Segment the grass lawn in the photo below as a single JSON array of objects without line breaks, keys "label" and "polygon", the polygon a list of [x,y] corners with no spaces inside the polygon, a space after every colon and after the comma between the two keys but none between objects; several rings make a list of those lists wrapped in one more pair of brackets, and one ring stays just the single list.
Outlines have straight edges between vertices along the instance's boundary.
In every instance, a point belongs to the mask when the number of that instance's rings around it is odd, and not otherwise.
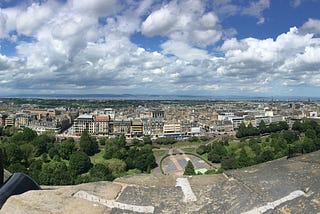
[{"label": "grass lawn", "polygon": [[182,150],[185,152],[194,153],[195,152],[195,148],[183,148]]},{"label": "grass lawn", "polygon": [[208,153],[204,153],[204,154],[200,156],[202,157],[207,160],[208,160]]},{"label": "grass lawn", "polygon": [[167,150],[153,150],[153,153],[155,157],[161,157],[167,154]]},{"label": "grass lawn", "polygon": [[105,162],[105,158],[104,160],[103,156],[105,152],[104,150],[99,151],[101,152],[94,154],[96,155],[91,156],[90,159],[93,164],[99,163],[103,163]]},{"label": "grass lawn", "polygon": [[159,146],[163,148],[176,147],[191,146],[199,146],[207,143],[205,142],[197,141],[195,142],[183,141],[179,141],[175,143],[170,145],[161,145]]}]

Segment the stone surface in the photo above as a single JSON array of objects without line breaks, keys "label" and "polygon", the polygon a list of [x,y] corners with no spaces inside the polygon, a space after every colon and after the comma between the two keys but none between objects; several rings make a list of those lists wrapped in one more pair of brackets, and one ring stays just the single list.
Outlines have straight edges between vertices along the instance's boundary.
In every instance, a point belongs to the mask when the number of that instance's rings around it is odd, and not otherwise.
[{"label": "stone surface", "polygon": [[[103,205],[79,198],[72,197],[73,194],[81,190],[108,200],[114,200],[120,203],[139,206],[154,206],[154,213],[240,213],[249,211],[255,208],[266,206],[271,202],[278,205],[273,209],[268,210],[264,213],[319,213],[320,207],[320,151],[290,159],[285,158],[237,170],[226,171],[225,174],[209,175],[187,177],[197,201],[185,201],[182,189],[176,185],[177,176],[153,175],[137,175],[124,177],[117,179],[112,183],[108,182],[91,183],[65,187],[43,187],[47,190],[37,191],[31,191],[18,196],[11,197],[5,204],[0,213],[97,213],[134,213],[136,212],[115,208],[111,209]],[[287,198],[293,191],[303,191],[303,195],[286,201],[281,199]]]}]

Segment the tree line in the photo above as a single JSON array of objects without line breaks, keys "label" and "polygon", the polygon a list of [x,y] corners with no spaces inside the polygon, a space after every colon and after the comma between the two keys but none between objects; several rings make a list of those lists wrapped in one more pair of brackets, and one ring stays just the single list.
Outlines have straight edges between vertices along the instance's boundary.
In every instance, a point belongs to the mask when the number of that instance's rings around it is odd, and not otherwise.
[{"label": "tree line", "polygon": [[264,120],[261,120],[258,126],[259,127],[253,127],[253,126],[250,122],[247,127],[244,123],[241,123],[236,134],[236,137],[239,138],[247,137],[252,136],[257,136],[261,134],[278,132],[284,130],[288,130],[289,128],[288,124],[284,121],[270,123],[268,126],[266,125]]},{"label": "tree line", "polygon": [[[23,172],[31,176],[38,183],[42,185],[61,185],[74,184],[104,180],[110,181],[117,177],[132,173],[146,172],[150,172],[156,165],[151,146],[143,144],[127,146],[123,135],[113,139],[107,140],[103,138],[98,141],[94,138],[86,131],[82,132],[79,142],[75,142],[73,138],[68,138],[60,142],[56,141],[54,134],[46,133],[39,135],[30,128],[25,128],[21,131],[13,127],[4,129],[0,128],[0,147],[3,152],[3,161],[4,167],[12,173],[17,172]],[[97,163],[92,163],[90,157],[100,152],[99,145],[105,147],[102,152],[106,155]],[[110,154],[110,148],[113,148],[111,156],[106,154]]]},{"label": "tree line", "polygon": [[212,143],[208,145],[202,145],[197,148],[197,153],[201,155],[207,155],[209,161],[216,163],[221,163],[221,167],[224,169],[233,169],[250,166],[256,164],[268,161],[287,156],[290,157],[315,151],[320,149],[320,127],[314,120],[308,120],[306,121],[296,121],[293,125],[291,130],[283,129],[281,132],[273,133],[266,137],[252,137],[249,139],[243,139],[238,142],[221,141]]}]

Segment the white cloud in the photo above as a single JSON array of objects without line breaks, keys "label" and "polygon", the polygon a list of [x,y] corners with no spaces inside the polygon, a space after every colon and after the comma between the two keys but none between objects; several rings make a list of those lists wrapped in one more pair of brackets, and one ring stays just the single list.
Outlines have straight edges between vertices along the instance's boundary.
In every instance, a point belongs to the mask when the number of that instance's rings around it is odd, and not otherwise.
[{"label": "white cloud", "polygon": [[177,41],[171,40],[169,40],[161,45],[161,46],[164,50],[163,53],[166,54],[173,54],[179,58],[189,61],[196,59],[202,60],[210,58],[210,57],[205,50],[200,49],[196,48],[193,48],[189,46],[185,43]]},{"label": "white cloud", "polygon": [[[222,35],[221,27],[219,24],[219,20],[214,12],[205,12],[205,5],[200,1],[193,1],[189,0],[187,1],[173,1],[152,12],[142,24],[141,30],[144,35],[151,36],[160,35],[165,36],[172,40],[183,42],[187,45],[191,46],[204,47],[214,44],[221,39]],[[195,20],[200,20],[196,22]]]},{"label": "white cloud", "polygon": [[[275,38],[258,39],[254,38],[237,39],[235,29],[224,29],[216,12],[208,11],[204,1],[174,1],[161,5],[150,0],[138,1],[127,1],[127,7],[118,6],[118,1],[71,1],[65,4],[59,4],[52,1],[40,4],[33,3],[27,7],[6,8],[0,11],[0,37],[7,39],[11,31],[10,39],[16,43],[17,55],[12,57],[0,55],[0,90],[4,93],[26,93],[30,91],[42,93],[64,92],[77,93],[146,93],[146,87],[149,93],[217,93],[230,92],[235,94],[243,92],[250,93],[278,93],[281,87],[285,88],[300,85],[315,86],[319,85],[320,61],[320,40],[317,36],[319,20],[311,19],[300,28],[293,28]],[[264,10],[268,8],[268,1],[260,0],[246,6],[232,7],[232,1],[213,1],[216,7],[229,7],[229,14],[245,14],[262,20]],[[167,38],[159,44],[162,50],[151,52],[131,41],[131,36],[137,32],[150,36],[160,35]],[[32,42],[19,41],[19,35],[30,35]],[[212,44],[219,57],[209,52]],[[216,47],[221,38],[226,38],[220,47]],[[18,35],[11,32],[16,30]]]},{"label": "white cloud", "polygon": [[313,33],[311,34],[316,34],[320,35],[320,20],[316,19],[310,19],[305,23],[303,24],[301,28],[300,28],[302,32]]},{"label": "white cloud", "polygon": [[71,9],[71,10],[75,10],[80,12],[83,13],[88,13],[94,15],[98,17],[107,17],[107,16],[116,14],[121,8],[121,6],[119,5],[117,0],[89,0],[91,1],[85,0],[70,0],[69,2]]},{"label": "white cloud", "polygon": [[25,10],[27,11],[21,11],[23,12],[19,13],[16,19],[16,27],[18,32],[22,34],[28,35],[32,35],[37,31],[38,31],[40,27],[44,25],[48,20],[52,18],[54,11],[55,5],[52,4],[48,2],[48,3],[40,5],[35,3],[34,3]]},{"label": "white cloud", "polygon": [[270,0],[260,0],[257,2],[251,2],[249,7],[243,9],[242,12],[242,13],[246,15],[250,15],[255,17],[259,19],[258,24],[260,24],[264,23],[265,20],[262,14],[264,10],[268,9],[270,6]]}]

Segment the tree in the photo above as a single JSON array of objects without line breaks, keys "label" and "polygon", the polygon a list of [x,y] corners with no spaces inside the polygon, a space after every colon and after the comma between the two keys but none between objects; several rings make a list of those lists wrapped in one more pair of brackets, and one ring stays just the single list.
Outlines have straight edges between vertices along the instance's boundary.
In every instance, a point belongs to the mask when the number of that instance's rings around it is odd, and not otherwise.
[{"label": "tree", "polygon": [[297,120],[297,122],[296,120],[292,126],[292,130],[294,130],[300,132],[300,133],[303,132],[303,126],[301,122]]},{"label": "tree", "polygon": [[241,138],[247,135],[246,126],[243,122],[239,125],[238,132],[237,130],[236,136],[237,138]]},{"label": "tree", "polygon": [[0,187],[2,186],[4,179],[4,169],[3,158],[3,154],[1,146],[0,148]]},{"label": "tree", "polygon": [[23,158],[22,152],[19,146],[13,143],[7,143],[3,145],[4,161],[5,166],[7,166],[13,163],[20,163]]},{"label": "tree", "polygon": [[196,174],[194,168],[194,166],[190,160],[187,162],[187,164],[185,168],[184,175],[195,175]]},{"label": "tree", "polygon": [[37,157],[44,153],[47,153],[52,146],[53,148],[54,141],[55,143],[55,139],[54,137],[50,135],[42,134],[33,139],[32,144],[34,145],[35,149],[35,156]]},{"label": "tree", "polygon": [[100,146],[104,146],[106,143],[106,138],[105,137],[101,137],[100,136],[99,141]]},{"label": "tree", "polygon": [[220,163],[222,158],[227,155],[227,152],[224,146],[220,143],[214,143],[211,150],[208,154],[208,160],[213,162],[216,163]]},{"label": "tree", "polygon": [[80,147],[82,151],[86,153],[86,154],[90,156],[95,154],[98,150],[98,144],[96,140],[91,138],[88,131],[86,130],[84,130],[80,138]]},{"label": "tree", "polygon": [[26,173],[27,172],[27,168],[23,165],[20,163],[15,163],[11,164],[8,168],[8,169],[11,173],[20,172]]},{"label": "tree", "polygon": [[66,159],[64,160],[69,160],[70,156],[72,153],[74,149],[75,145],[73,141],[67,141],[69,140],[61,142],[58,148],[58,152],[61,158]]},{"label": "tree", "polygon": [[261,134],[263,134],[267,132],[267,128],[264,120],[261,120],[259,124],[259,130]]},{"label": "tree", "polygon": [[31,144],[22,144],[20,147],[20,151],[21,149],[23,159],[26,165],[29,165],[30,160],[33,158],[34,150],[34,146]]},{"label": "tree", "polygon": [[238,159],[238,166],[241,167],[246,167],[250,165],[250,161],[249,157],[248,157],[246,152],[244,148],[243,147],[240,151],[240,155]]},{"label": "tree", "polygon": [[55,147],[53,147],[49,149],[48,154],[51,159],[55,158],[54,157],[54,156],[59,155],[58,149]]},{"label": "tree", "polygon": [[24,141],[29,142],[30,142],[37,137],[37,135],[36,131],[33,130],[29,128],[24,128],[22,134],[23,134],[22,136]]},{"label": "tree", "polygon": [[298,132],[296,132],[292,130],[286,130],[282,132],[282,133],[283,138],[288,142],[286,143],[291,144],[299,139],[299,137],[297,133]]},{"label": "tree", "polygon": [[52,161],[48,163],[45,163],[42,165],[42,169],[39,175],[39,178],[40,184],[47,185],[61,185],[72,184],[73,180],[71,175],[68,171],[68,169],[65,163],[61,161],[62,162],[58,162]]},{"label": "tree", "polygon": [[29,175],[36,181],[39,183],[40,182],[39,177],[40,174],[42,169],[42,164],[43,162],[39,159],[35,160],[33,160],[30,165],[29,167],[28,174]]},{"label": "tree", "polygon": [[114,177],[117,177],[123,174],[126,170],[126,163],[122,160],[114,158],[110,159],[105,161],[105,162],[108,168],[111,172]]},{"label": "tree", "polygon": [[113,179],[113,177],[110,171],[107,166],[103,165],[105,164],[97,163],[99,164],[95,164],[90,170],[89,172],[92,181],[99,181],[103,180],[112,181]]},{"label": "tree", "polygon": [[70,156],[69,164],[70,170],[74,175],[79,175],[88,172],[91,167],[91,162],[89,156],[85,153],[81,151],[77,151],[73,153]]},{"label": "tree", "polygon": [[151,146],[152,142],[150,135],[145,135],[143,138],[144,145],[145,144],[150,144]]},{"label": "tree", "polygon": [[268,146],[267,146],[265,147],[264,147],[262,152],[261,153],[259,157],[259,162],[266,162],[274,159],[274,149],[272,147]]},{"label": "tree", "polygon": [[236,159],[232,156],[226,156],[228,157],[224,157],[221,162],[221,167],[226,170],[229,169],[233,169],[238,168],[238,164]]}]

